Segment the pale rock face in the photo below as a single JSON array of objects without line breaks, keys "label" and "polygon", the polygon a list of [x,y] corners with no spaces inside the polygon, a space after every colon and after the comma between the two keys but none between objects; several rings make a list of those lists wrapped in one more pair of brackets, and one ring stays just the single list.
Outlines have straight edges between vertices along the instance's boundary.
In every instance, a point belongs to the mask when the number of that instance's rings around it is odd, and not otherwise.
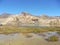
[{"label": "pale rock face", "polygon": [[[5,18],[0,18],[0,24],[4,25],[35,24],[35,23],[38,23],[39,25],[51,25],[51,24],[54,24],[55,25],[55,24],[59,24],[60,25],[60,17],[55,16],[55,17],[50,17],[46,15],[41,15],[41,16],[34,16],[30,14],[29,13],[23,12],[21,14],[14,14],[14,15],[10,15],[5,17]],[[2,16],[3,17],[4,15]],[[6,15],[6,14],[5,15]]]}]

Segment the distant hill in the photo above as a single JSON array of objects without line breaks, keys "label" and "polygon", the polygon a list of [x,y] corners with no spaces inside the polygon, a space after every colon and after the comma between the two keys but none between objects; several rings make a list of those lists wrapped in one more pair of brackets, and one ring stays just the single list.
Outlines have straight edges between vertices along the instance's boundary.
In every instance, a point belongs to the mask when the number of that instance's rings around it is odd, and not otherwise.
[{"label": "distant hill", "polygon": [[21,26],[26,25],[24,26],[29,25],[31,26],[32,24],[32,26],[35,25],[57,25],[55,26],[60,25],[60,16],[48,16],[45,14],[43,14],[39,16],[35,16],[29,13],[23,12],[19,14],[12,14],[4,13],[0,15],[0,24],[5,25],[13,25],[17,26],[15,25],[19,26],[17,25]]},{"label": "distant hill", "polygon": [[4,13],[0,15],[0,18],[6,18],[10,16],[12,14]]}]

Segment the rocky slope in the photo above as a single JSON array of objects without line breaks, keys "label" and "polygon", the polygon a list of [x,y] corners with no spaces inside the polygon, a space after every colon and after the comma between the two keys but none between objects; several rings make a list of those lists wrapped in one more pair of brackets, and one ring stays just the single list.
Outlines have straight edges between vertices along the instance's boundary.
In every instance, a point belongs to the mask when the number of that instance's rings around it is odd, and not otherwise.
[{"label": "rocky slope", "polygon": [[44,14],[39,16],[34,16],[31,14],[24,12],[20,13],[22,14],[5,14],[7,13],[0,15],[0,25],[16,25],[14,26],[18,25],[16,26],[20,25],[18,26],[25,25],[60,25],[60,16],[48,16]]}]

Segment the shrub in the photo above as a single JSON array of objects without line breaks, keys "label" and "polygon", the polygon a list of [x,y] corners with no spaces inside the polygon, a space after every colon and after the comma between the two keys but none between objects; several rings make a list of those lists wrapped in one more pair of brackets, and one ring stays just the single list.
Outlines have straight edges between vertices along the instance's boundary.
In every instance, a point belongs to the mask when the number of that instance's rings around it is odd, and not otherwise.
[{"label": "shrub", "polygon": [[56,36],[52,36],[48,38],[48,41],[58,41],[58,37]]},{"label": "shrub", "polygon": [[60,35],[60,31],[56,32]]}]

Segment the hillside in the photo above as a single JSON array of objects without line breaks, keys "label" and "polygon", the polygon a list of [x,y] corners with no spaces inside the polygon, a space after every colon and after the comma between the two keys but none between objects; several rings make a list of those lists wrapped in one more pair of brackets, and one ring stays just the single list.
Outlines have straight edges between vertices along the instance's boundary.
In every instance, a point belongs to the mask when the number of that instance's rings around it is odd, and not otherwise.
[{"label": "hillside", "polygon": [[7,13],[0,15],[0,25],[13,25],[17,26],[15,25],[20,26],[24,26],[28,25],[31,26],[35,26],[33,25],[37,26],[39,25],[39,26],[43,25],[46,26],[51,25],[60,26],[60,16],[48,16],[45,14],[43,14],[39,16],[35,16],[31,14],[24,12],[23,12],[19,14],[7,14]]}]

